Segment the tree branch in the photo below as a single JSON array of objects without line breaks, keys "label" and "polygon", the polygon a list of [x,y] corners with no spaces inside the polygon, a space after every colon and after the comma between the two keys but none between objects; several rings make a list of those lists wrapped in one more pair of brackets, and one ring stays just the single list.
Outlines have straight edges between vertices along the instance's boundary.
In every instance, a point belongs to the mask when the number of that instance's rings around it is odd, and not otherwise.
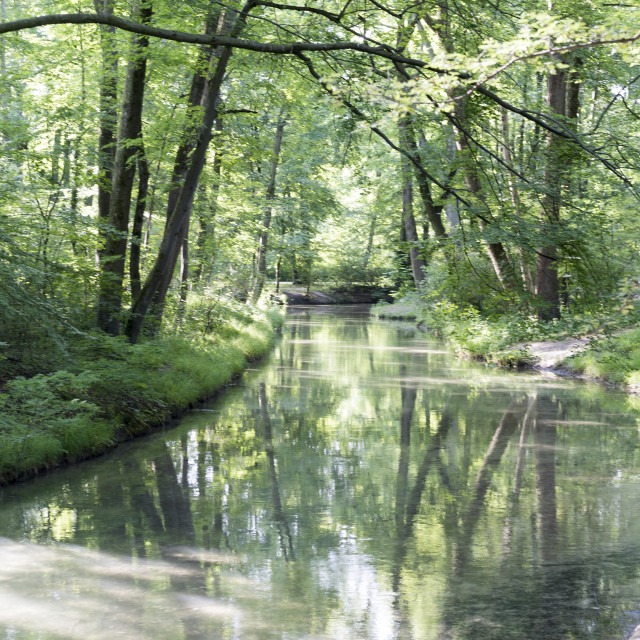
[{"label": "tree branch", "polygon": [[436,178],[428,173],[421,164],[409,152],[395,144],[384,132],[377,127],[369,123],[365,114],[355,105],[348,100],[336,94],[322,79],[315,69],[311,60],[301,52],[295,54],[307,67],[312,76],[316,79],[326,92],[335,97],[338,97],[341,101],[358,119],[369,124],[371,131],[380,137],[391,148],[408,158],[420,172],[426,178],[435,184],[446,193],[451,195],[468,207],[471,207],[470,203],[463,198],[453,189],[442,183]]},{"label": "tree branch", "polygon": [[451,73],[442,69],[431,67],[423,61],[396,54],[387,45],[371,46],[363,43],[343,41],[324,43],[302,42],[294,42],[283,44],[266,43],[219,35],[197,34],[144,25],[112,15],[102,14],[77,13],[73,14],[52,14],[11,21],[0,24],[0,35],[44,26],[62,24],[98,24],[109,25],[122,30],[162,39],[184,43],[227,47],[280,55],[295,55],[299,52],[312,51],[321,52],[351,50],[381,57],[409,65],[428,69],[437,73]]}]

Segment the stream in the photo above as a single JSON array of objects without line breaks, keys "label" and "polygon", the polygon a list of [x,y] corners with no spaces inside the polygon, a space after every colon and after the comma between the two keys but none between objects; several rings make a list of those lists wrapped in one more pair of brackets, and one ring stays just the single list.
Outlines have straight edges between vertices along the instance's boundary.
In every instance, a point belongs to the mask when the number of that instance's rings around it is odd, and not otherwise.
[{"label": "stream", "polygon": [[404,322],[371,319],[365,306],[291,308],[283,337],[272,353],[222,395],[190,413],[177,424],[118,447],[108,455],[0,490],[0,639],[157,640],[626,640],[640,637],[640,418],[623,394],[573,380],[528,373],[510,373],[458,359],[439,342]]}]

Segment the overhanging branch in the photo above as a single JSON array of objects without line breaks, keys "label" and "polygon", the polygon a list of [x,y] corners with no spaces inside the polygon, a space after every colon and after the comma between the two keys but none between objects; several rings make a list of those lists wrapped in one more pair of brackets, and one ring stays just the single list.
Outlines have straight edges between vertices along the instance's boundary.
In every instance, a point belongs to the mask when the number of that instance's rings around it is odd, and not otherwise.
[{"label": "overhanging branch", "polygon": [[119,29],[156,38],[190,44],[196,44],[234,48],[265,53],[284,55],[295,55],[299,52],[322,52],[350,50],[377,56],[409,65],[428,69],[441,74],[450,73],[442,69],[429,66],[424,61],[397,54],[385,45],[373,46],[362,43],[345,41],[324,43],[304,42],[294,42],[282,44],[266,43],[219,35],[198,34],[144,25],[112,15],[102,14],[76,13],[74,14],[52,14],[11,21],[0,24],[0,35],[45,26],[63,24],[99,24],[112,26]]}]

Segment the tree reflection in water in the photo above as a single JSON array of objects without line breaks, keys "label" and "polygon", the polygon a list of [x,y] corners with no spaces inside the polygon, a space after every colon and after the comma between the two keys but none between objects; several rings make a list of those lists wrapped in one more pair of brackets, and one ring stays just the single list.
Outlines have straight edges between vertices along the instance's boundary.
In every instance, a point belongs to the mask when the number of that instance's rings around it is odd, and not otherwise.
[{"label": "tree reflection in water", "polygon": [[308,310],[290,321],[284,340],[267,363],[226,394],[173,429],[136,441],[107,457],[2,491],[0,499],[0,536],[22,542],[0,541],[0,637],[4,640],[111,637],[262,640],[358,638],[376,640],[568,640],[625,640],[639,622],[628,613],[639,609],[640,467],[636,417],[628,412],[621,397],[570,382],[494,373],[456,359],[406,325],[365,321],[362,314],[342,316]]}]

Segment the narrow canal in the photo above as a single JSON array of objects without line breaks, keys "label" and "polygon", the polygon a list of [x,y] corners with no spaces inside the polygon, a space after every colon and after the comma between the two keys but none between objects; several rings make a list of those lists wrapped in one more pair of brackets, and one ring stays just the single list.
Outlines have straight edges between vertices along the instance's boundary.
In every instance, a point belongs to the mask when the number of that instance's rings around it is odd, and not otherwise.
[{"label": "narrow canal", "polygon": [[234,387],[172,428],[128,444],[105,457],[0,491],[0,639],[5,640],[93,639],[358,640],[545,640],[566,639],[627,640],[640,622],[640,481],[639,418],[623,395],[570,380],[501,372],[457,359],[439,344],[403,323],[370,319],[360,308],[295,308],[276,351]]}]

